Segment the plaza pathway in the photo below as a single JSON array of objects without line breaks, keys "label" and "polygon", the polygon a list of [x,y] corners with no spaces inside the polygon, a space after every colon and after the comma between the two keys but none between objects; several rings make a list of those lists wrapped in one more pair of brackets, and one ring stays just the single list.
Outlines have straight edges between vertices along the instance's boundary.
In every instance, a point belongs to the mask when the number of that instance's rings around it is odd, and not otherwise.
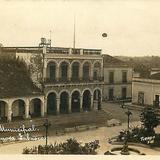
[{"label": "plaza pathway", "polygon": [[[105,151],[109,150],[111,147],[111,145],[107,142],[108,138],[110,138],[117,135],[118,132],[126,127],[127,124],[125,122],[122,126],[108,127],[102,127],[97,129],[80,132],[68,133],[64,135],[58,136],[54,136],[50,135],[49,138],[49,143],[62,142],[69,138],[75,138],[83,143],[91,141],[98,140],[100,141],[100,146],[101,146],[98,150],[98,154],[102,154],[103,155]],[[35,146],[39,144],[45,144],[45,140],[41,140],[37,141],[32,141],[20,143],[5,145],[1,145],[0,148],[0,154],[21,154],[23,150],[23,148],[27,147],[31,147]],[[160,151],[153,150],[140,147],[133,147],[135,148],[139,148],[141,152],[143,152],[147,154],[148,155],[160,155]],[[133,126],[140,124],[139,123],[139,122],[135,122],[130,125]]]}]

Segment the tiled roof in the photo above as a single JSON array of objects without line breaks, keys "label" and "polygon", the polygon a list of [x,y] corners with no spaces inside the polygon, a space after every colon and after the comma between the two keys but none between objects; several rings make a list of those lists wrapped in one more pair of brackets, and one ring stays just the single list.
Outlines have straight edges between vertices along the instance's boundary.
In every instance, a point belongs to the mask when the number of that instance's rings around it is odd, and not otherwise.
[{"label": "tiled roof", "polygon": [[122,61],[116,58],[109,55],[103,55],[104,67],[129,67],[129,65]]},{"label": "tiled roof", "polygon": [[153,74],[149,77],[151,78],[149,79],[160,80],[160,72]]},{"label": "tiled roof", "polygon": [[19,60],[11,59],[2,59],[1,57],[0,62],[0,99],[5,98],[13,97],[17,97],[19,96],[21,97],[36,94],[41,94],[40,89],[39,89],[34,85],[27,72],[26,66],[25,66],[24,62],[20,62]]}]

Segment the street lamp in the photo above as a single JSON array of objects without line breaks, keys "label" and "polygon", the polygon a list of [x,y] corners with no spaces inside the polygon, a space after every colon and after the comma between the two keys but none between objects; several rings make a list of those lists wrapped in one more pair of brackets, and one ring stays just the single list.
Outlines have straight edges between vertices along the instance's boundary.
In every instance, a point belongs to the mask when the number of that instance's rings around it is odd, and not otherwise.
[{"label": "street lamp", "polygon": [[129,135],[129,131],[130,117],[132,114],[132,112],[128,110],[130,109],[126,106],[125,105],[123,100],[121,107],[123,108],[127,108],[127,111],[124,113],[126,114],[128,119],[127,120],[127,133],[125,135],[125,139],[123,147],[121,151],[121,154],[124,155],[129,155],[128,142]]},{"label": "street lamp", "polygon": [[45,122],[43,125],[45,127],[45,131],[46,143],[46,147],[47,149],[48,141],[48,129],[50,125],[51,127],[51,125],[48,120],[47,118]]},{"label": "street lamp", "polygon": [[121,108],[125,109],[126,107],[127,109],[128,110],[124,113],[127,115],[127,127],[128,125],[127,130],[129,133],[129,127],[130,121],[130,117],[132,114],[132,113],[129,109],[124,103],[124,100],[121,105]]}]

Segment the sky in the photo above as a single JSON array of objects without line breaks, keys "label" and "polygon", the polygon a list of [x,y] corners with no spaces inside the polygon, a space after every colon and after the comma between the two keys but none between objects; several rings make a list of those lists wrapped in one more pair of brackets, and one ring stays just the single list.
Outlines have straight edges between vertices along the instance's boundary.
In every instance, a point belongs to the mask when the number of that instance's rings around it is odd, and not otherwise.
[{"label": "sky", "polygon": [[[24,1],[16,0],[0,0],[0,19],[1,23],[0,32],[0,42],[5,46],[38,46],[41,37],[50,38],[50,29],[52,32],[51,36],[52,38],[52,46],[59,47],[73,47],[74,19],[75,16],[75,39],[77,48],[95,48],[102,49],[103,54],[130,56],[136,56],[155,55],[160,56],[160,0],[87,0],[33,0],[22,0]],[[102,37],[102,33],[107,33],[108,37]]]}]

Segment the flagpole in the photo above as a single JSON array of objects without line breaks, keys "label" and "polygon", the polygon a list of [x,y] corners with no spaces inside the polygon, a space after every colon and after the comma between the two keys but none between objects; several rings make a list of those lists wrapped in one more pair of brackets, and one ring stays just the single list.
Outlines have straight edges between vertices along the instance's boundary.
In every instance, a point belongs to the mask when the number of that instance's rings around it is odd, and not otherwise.
[{"label": "flagpole", "polygon": [[74,29],[73,42],[73,50],[75,50],[75,46],[76,42],[75,37],[76,36],[75,33],[76,32],[75,29],[76,31],[75,26],[76,28],[75,23],[76,23],[75,20],[76,22],[75,16],[74,14]]}]

